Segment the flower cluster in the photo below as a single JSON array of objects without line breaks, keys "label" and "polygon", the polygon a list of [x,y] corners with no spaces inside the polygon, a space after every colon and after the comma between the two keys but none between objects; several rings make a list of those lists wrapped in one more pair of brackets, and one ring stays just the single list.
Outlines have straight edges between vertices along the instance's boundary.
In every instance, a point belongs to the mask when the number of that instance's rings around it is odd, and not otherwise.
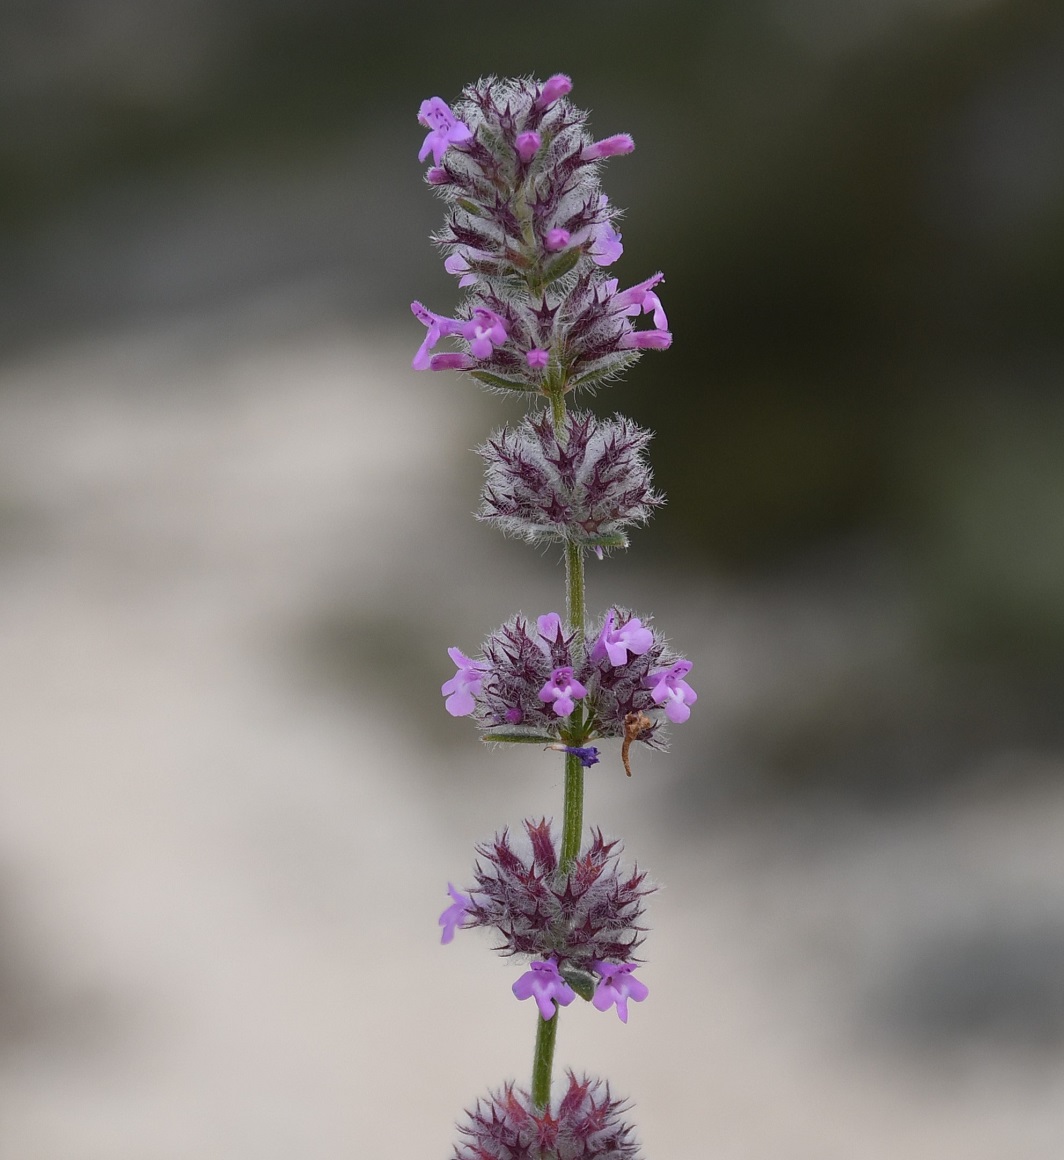
[{"label": "flower cluster", "polygon": [[612,1098],[608,1083],[585,1075],[579,1078],[570,1070],[565,1093],[545,1109],[536,1107],[529,1093],[510,1083],[477,1103],[458,1126],[460,1138],[451,1160],[545,1160],[552,1157],[561,1160],[638,1160],[639,1150],[632,1126],[621,1118],[628,1108],[625,1102]]},{"label": "flower cluster", "polygon": [[[572,83],[560,74],[541,85],[531,81],[487,79],[468,87],[453,111],[437,96],[423,102],[418,119],[429,130],[418,159],[434,158],[425,180],[448,203],[447,223],[434,239],[445,255],[445,267],[471,293],[454,318],[436,314],[417,301],[411,307],[427,334],[412,363],[416,369],[469,371],[482,382],[497,389],[549,393],[549,384],[564,382],[564,390],[594,385],[617,375],[645,349],[665,349],[672,343],[667,318],[655,289],[664,277],[659,273],[625,290],[604,272],[623,252],[616,211],[599,188],[599,161],[635,148],[627,133],[595,141],[586,129],[587,114],[565,99]],[[460,349],[434,354],[436,346],[445,338],[460,339]],[[652,315],[653,329],[637,329],[633,322],[642,314]]]},{"label": "flower cluster", "polygon": [[665,501],[652,487],[645,451],[652,434],[621,415],[605,421],[587,412],[569,411],[562,432],[556,432],[547,412],[529,416],[515,428],[502,427],[478,451],[486,463],[486,476],[479,518],[531,543],[567,541],[595,549],[627,546],[626,528],[646,522],[653,511]]},{"label": "flower cluster", "polygon": [[[538,617],[535,627],[520,614],[489,635],[480,658],[469,658],[455,647],[448,651],[459,671],[442,685],[447,710],[454,716],[471,716],[487,735],[526,736],[551,741],[558,736],[576,746],[596,737],[625,737],[626,718],[662,709],[669,720],[677,724],[687,719],[697,694],[684,679],[692,667],[689,661],[676,657],[644,619],[616,607],[608,611],[600,624],[589,626],[586,636],[595,643],[582,660],[573,648],[574,633],[565,634],[557,612]],[[648,743],[656,741],[659,723],[654,720],[638,739]],[[573,718],[579,706],[579,721]]]},{"label": "flower cluster", "polygon": [[639,869],[620,867],[621,843],[606,840],[599,831],[592,831],[589,842],[566,871],[561,871],[558,847],[549,821],[524,821],[528,843],[517,849],[507,829],[477,847],[478,860],[474,872],[475,884],[464,893],[468,898],[462,922],[463,927],[491,927],[500,938],[494,949],[505,955],[525,955],[552,960],[562,969],[594,970],[594,963],[627,963],[642,941],[643,899],[654,890]]}]

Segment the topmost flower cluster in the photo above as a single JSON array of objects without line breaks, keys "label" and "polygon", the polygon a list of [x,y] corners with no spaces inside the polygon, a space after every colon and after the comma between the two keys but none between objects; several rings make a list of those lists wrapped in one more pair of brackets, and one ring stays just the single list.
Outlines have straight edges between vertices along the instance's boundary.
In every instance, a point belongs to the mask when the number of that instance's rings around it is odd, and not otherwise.
[{"label": "topmost flower cluster", "polygon": [[[527,80],[483,80],[468,88],[453,112],[438,96],[422,103],[418,120],[429,130],[418,159],[434,158],[425,179],[449,204],[446,224],[434,239],[446,255],[445,266],[471,294],[453,317],[438,315],[416,301],[411,308],[428,332],[412,363],[416,369],[464,369],[486,384],[500,389],[546,393],[552,384],[563,383],[566,390],[596,384],[619,373],[645,349],[663,349],[672,344],[666,315],[655,288],[663,280],[660,272],[623,291],[604,271],[624,252],[614,209],[599,188],[599,160],[632,151],[634,143],[626,133],[595,141],[586,128],[587,114],[566,100],[572,82],[560,73],[542,84]],[[433,353],[444,338],[457,338],[465,349]],[[654,328],[637,330],[632,321],[642,314],[651,314]]]}]

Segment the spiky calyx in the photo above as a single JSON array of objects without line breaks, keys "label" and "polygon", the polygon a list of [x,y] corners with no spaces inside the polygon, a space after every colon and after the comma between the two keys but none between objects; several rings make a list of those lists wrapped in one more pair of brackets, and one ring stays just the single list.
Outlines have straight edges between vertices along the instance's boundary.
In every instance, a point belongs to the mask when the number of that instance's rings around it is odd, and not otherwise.
[{"label": "spiky calyx", "polygon": [[586,1075],[579,1077],[570,1070],[565,1093],[545,1109],[536,1109],[528,1092],[510,1083],[477,1102],[458,1125],[459,1141],[455,1144],[452,1160],[639,1160],[640,1150],[633,1127],[622,1118],[628,1108],[627,1102],[612,1097],[608,1082]]},{"label": "spiky calyx", "polygon": [[637,867],[620,867],[621,842],[604,838],[600,830],[592,830],[589,841],[566,872],[561,870],[559,851],[548,820],[524,820],[528,841],[518,850],[507,829],[476,848],[475,886],[469,887],[463,927],[492,927],[502,939],[494,949],[507,956],[520,954],[545,959],[553,957],[562,973],[594,971],[594,962],[632,962],[646,930],[639,924],[644,910],[643,899],[655,889]]},{"label": "spiky calyx", "polygon": [[[585,655],[575,653],[573,633],[565,634],[557,613],[540,616],[535,624],[519,614],[488,636],[481,657],[468,658],[457,649],[450,650],[460,672],[442,687],[452,716],[470,716],[485,733],[485,739],[561,741],[570,746],[582,746],[597,738],[626,736],[626,721],[634,715],[648,717],[649,723],[636,739],[651,745],[661,744],[662,700],[656,684],[679,660],[645,616],[642,620],[624,609],[610,609],[600,623],[586,625],[586,639],[595,642]],[[461,684],[461,703],[454,699],[455,687]]]},{"label": "spiky calyx", "polygon": [[645,522],[665,500],[653,488],[645,452],[652,433],[623,416],[601,419],[588,412],[568,411],[561,434],[555,430],[548,411],[524,418],[517,427],[498,430],[478,451],[486,463],[486,476],[479,518],[531,543],[570,542],[589,548],[627,547],[626,529]]}]

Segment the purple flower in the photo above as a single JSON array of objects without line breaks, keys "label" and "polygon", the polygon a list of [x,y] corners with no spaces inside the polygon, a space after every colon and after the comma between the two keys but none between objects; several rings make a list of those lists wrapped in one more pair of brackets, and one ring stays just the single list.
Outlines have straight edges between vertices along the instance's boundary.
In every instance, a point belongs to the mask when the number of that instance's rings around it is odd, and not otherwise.
[{"label": "purple flower", "polygon": [[564,746],[563,751],[577,757],[584,768],[589,768],[599,762],[599,750],[595,747],[578,747]]},{"label": "purple flower", "polygon": [[582,161],[591,161],[632,152],[634,148],[634,142],[629,134],[617,134],[598,141],[583,149],[580,156]]},{"label": "purple flower", "polygon": [[475,705],[474,696],[480,693],[482,679],[489,666],[483,661],[475,661],[467,657],[456,647],[448,648],[448,653],[458,670],[456,675],[442,685],[441,691],[447,698],[445,706],[449,714],[456,717],[468,715],[474,711]]},{"label": "purple flower", "polygon": [[516,137],[515,144],[517,153],[522,162],[527,164],[541,147],[542,142],[539,132],[529,131],[520,134]]},{"label": "purple flower", "polygon": [[555,74],[545,82],[535,103],[537,109],[544,110],[560,98],[570,92],[572,88],[572,81],[566,74]]},{"label": "purple flower", "polygon": [[415,301],[411,303],[411,311],[428,329],[425,339],[412,361],[412,368],[421,370],[430,368],[430,353],[441,338],[458,332],[462,325],[461,321],[437,315],[430,311],[419,302]]},{"label": "purple flower", "polygon": [[653,288],[664,280],[664,275],[659,272],[642,282],[624,291],[614,294],[611,303],[611,311],[629,316],[636,316],[642,313],[653,313],[653,320],[656,328],[667,331],[668,325],[667,317],[657,294],[653,292]]},{"label": "purple flower", "polygon": [[593,241],[587,252],[597,266],[603,267],[609,266],[620,258],[623,253],[622,234],[613,230],[609,223],[605,223],[597,228],[593,235]]},{"label": "purple flower", "polygon": [[630,653],[635,656],[641,656],[651,648],[654,642],[653,633],[643,626],[640,619],[634,617],[615,629],[614,624],[617,610],[611,609],[606,618],[599,636],[591,652],[591,660],[600,661],[607,656],[612,666],[617,667],[628,663]]},{"label": "purple flower", "polygon": [[426,179],[429,184],[435,186],[443,186],[451,183],[452,179],[446,169],[438,167],[430,167],[426,174]]},{"label": "purple flower", "polygon": [[440,942],[445,945],[452,941],[456,930],[468,911],[471,904],[471,899],[456,889],[452,884],[448,882],[448,893],[452,899],[452,903],[440,916],[438,921],[443,930]]},{"label": "purple flower", "polygon": [[485,307],[476,307],[473,311],[473,317],[467,322],[461,324],[461,334],[469,342],[472,355],[479,360],[490,357],[494,347],[500,346],[506,341],[507,335],[506,325],[499,315]]},{"label": "purple flower", "polygon": [[558,640],[562,631],[562,623],[560,615],[556,611],[537,617],[537,628],[541,636],[552,643]]},{"label": "purple flower", "polygon": [[450,145],[464,143],[472,138],[472,133],[466,124],[456,119],[448,105],[440,97],[432,97],[422,102],[418,116],[419,123],[430,129],[418,155],[418,161],[424,161],[429,153],[432,153],[435,166],[439,167],[444,153]]},{"label": "purple flower", "polygon": [[596,1009],[604,1012],[615,1005],[622,1023],[627,1023],[628,1015],[627,1001],[642,1002],[648,995],[648,989],[644,983],[634,977],[635,964],[614,964],[596,961],[591,966],[602,977],[596,988],[592,1001]]},{"label": "purple flower", "polygon": [[552,252],[562,250],[569,244],[571,236],[570,231],[560,228],[553,228],[548,231],[544,239],[544,243],[545,249]]},{"label": "purple flower", "polygon": [[463,288],[476,282],[477,276],[471,269],[465,257],[459,253],[452,253],[444,262],[444,268],[449,273],[459,276],[459,287]]},{"label": "purple flower", "polygon": [[435,371],[446,370],[466,370],[475,365],[476,360],[467,354],[458,352],[445,352],[438,354],[432,355],[429,361],[428,369]]},{"label": "purple flower", "polygon": [[534,997],[543,1020],[550,1020],[555,1014],[555,1002],[561,1006],[567,1006],[576,998],[575,993],[559,974],[556,961],[553,956],[546,960],[531,962],[529,971],[522,975],[512,986],[512,993],[521,1001]]},{"label": "purple flower", "polygon": [[617,346],[621,349],[652,349],[661,350],[668,349],[672,342],[672,334],[668,331],[654,329],[645,331],[632,331],[625,334],[620,338]]},{"label": "purple flower", "polygon": [[564,666],[553,669],[550,678],[539,691],[538,698],[545,703],[553,702],[553,712],[561,717],[569,716],[574,710],[576,701],[586,696],[587,692],[586,687],[573,678],[573,667]]},{"label": "purple flower", "polygon": [[527,365],[531,368],[542,368],[548,365],[549,359],[549,350],[544,348],[532,348],[525,354]]},{"label": "purple flower", "polygon": [[690,706],[696,702],[697,695],[684,679],[693,667],[691,662],[685,659],[679,659],[669,669],[652,672],[644,680],[644,685],[651,690],[651,697],[658,706],[664,705],[666,715],[673,723],[682,723],[690,717]]}]

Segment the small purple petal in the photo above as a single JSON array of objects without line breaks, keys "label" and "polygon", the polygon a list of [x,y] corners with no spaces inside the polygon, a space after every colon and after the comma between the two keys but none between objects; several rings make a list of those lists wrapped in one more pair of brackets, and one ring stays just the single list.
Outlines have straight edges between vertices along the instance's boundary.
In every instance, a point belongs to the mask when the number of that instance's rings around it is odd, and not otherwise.
[{"label": "small purple petal", "polygon": [[629,134],[617,134],[588,145],[581,153],[581,159],[585,161],[591,161],[632,152],[634,148],[634,142]]},{"label": "small purple petal", "polygon": [[539,132],[529,131],[518,135],[515,142],[516,150],[521,161],[527,164],[541,147],[542,142]]},{"label": "small purple petal", "polygon": [[472,138],[472,133],[466,124],[457,120],[448,105],[440,97],[432,97],[422,102],[418,116],[418,122],[431,130],[425,138],[418,156],[418,161],[424,161],[429,153],[433,153],[433,160],[436,167],[440,166],[444,152],[453,144],[460,144]]},{"label": "small purple petal", "polygon": [[571,237],[570,231],[560,228],[553,228],[546,232],[544,239],[544,245],[546,250],[551,251],[558,251],[563,249],[569,244]]},{"label": "small purple petal", "polygon": [[542,348],[532,348],[526,354],[526,362],[529,367],[535,369],[540,369],[547,366],[549,361],[549,350]]},{"label": "small purple petal", "polygon": [[440,916],[438,922],[443,929],[440,942],[445,945],[453,940],[455,932],[471,905],[471,899],[457,890],[452,884],[448,882],[448,891],[453,903]]},{"label": "small purple petal", "polygon": [[572,81],[566,74],[555,74],[545,82],[535,103],[536,108],[544,110],[560,98],[570,92],[572,88]]}]

